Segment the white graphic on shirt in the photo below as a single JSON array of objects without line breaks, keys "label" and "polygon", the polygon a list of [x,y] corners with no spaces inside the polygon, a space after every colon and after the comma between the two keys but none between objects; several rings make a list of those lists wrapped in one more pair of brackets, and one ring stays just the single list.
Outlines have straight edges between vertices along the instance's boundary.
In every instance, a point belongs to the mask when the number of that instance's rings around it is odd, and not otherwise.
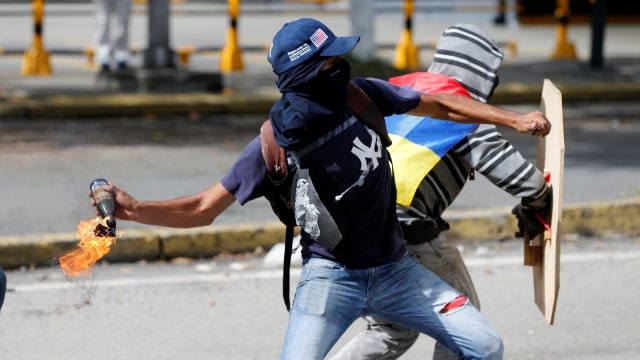
[{"label": "white graphic on shirt", "polygon": [[371,142],[368,146],[363,143],[360,138],[356,137],[353,142],[354,145],[351,151],[360,160],[361,166],[360,170],[362,171],[358,180],[343,192],[335,197],[336,201],[339,201],[348,191],[357,186],[362,186],[366,177],[370,171],[375,170],[379,165],[379,160],[382,156],[382,152],[381,141],[378,135],[371,129],[367,129],[371,137]]},{"label": "white graphic on shirt", "polygon": [[299,179],[296,184],[295,201],[295,216],[297,225],[301,227],[313,240],[317,240],[320,235],[320,229],[318,223],[319,212],[314,204],[310,203],[308,194],[309,188],[309,182],[305,179]]},{"label": "white graphic on shirt", "polygon": [[[372,139],[371,143],[368,147],[357,137],[353,140],[354,146],[351,151],[354,154],[358,157],[361,163],[361,170],[364,171],[373,170],[377,168],[379,164],[378,159],[381,158],[381,143],[379,138],[372,129],[368,129],[369,135],[370,133]],[[371,163],[367,160],[370,159]]]}]

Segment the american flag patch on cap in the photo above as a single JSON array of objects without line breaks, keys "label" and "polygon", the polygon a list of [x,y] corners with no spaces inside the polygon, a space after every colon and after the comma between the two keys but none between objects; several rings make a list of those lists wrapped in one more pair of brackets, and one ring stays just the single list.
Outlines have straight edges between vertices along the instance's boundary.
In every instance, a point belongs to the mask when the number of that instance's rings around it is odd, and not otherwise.
[{"label": "american flag patch on cap", "polygon": [[320,47],[328,38],[327,34],[320,28],[318,28],[310,38],[310,40],[316,47]]}]

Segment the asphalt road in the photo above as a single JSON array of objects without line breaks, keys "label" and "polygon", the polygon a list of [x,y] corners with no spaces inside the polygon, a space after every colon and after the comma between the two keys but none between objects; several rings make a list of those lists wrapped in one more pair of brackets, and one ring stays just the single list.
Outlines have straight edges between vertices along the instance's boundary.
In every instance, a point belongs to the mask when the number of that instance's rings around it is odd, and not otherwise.
[{"label": "asphalt road", "polygon": [[[263,257],[221,258],[195,262],[179,258],[172,263],[100,264],[86,277],[66,278],[58,267],[8,271],[9,288],[0,317],[0,351],[3,359],[21,360],[48,359],[105,359],[198,359],[253,360],[274,359],[278,357],[287,321],[287,314],[281,298],[281,267],[265,267]],[[640,335],[637,324],[640,314],[634,300],[640,296],[640,287],[635,286],[640,265],[640,239],[610,237],[597,239],[569,238],[563,239],[560,291],[554,325],[549,326],[533,302],[532,269],[522,265],[521,241],[487,242],[476,248],[465,244],[462,249],[481,298],[483,312],[503,337],[505,344],[505,359],[573,359],[624,360],[640,357]],[[403,359],[430,359],[433,343],[430,338],[423,335]],[[364,327],[359,319],[338,342],[338,348]],[[292,282],[298,281],[299,268],[292,268]]]},{"label": "asphalt road", "polygon": [[[216,259],[198,262],[180,258],[172,263],[99,265],[88,278],[66,279],[58,267],[8,272],[9,290],[0,317],[0,354],[6,359],[272,359],[278,356],[286,324],[286,313],[280,297],[280,268],[263,268],[261,256],[242,259]],[[245,144],[256,134],[260,118],[198,117],[164,119],[38,120],[3,120],[0,125],[0,236],[74,231],[78,221],[95,215],[86,198],[90,181],[97,177],[108,177],[142,199],[162,199],[202,190],[221,177]],[[562,274],[556,325],[548,326],[532,302],[531,270],[521,265],[522,257],[519,242],[484,243],[479,247],[464,244],[466,258],[479,291],[485,313],[505,339],[507,359],[626,359],[640,357],[639,313],[633,299],[638,299],[637,270],[640,265],[640,246],[637,238],[564,238]],[[565,109],[567,146],[564,200],[566,204],[636,197],[640,194],[638,105],[580,105]],[[171,24],[173,46],[222,44],[228,23],[226,13],[216,18],[206,15],[174,18]],[[48,49],[65,48],[81,49],[89,46],[94,22],[91,16],[59,16],[46,18],[44,40]],[[525,33],[509,27],[493,32],[498,40],[517,40],[520,58],[508,54],[507,61],[537,57],[546,58],[553,47],[554,27],[541,27]],[[512,205],[515,201],[478,177],[458,198],[452,209]],[[282,19],[260,16],[241,19],[241,44],[264,45],[282,23]],[[3,25],[16,31],[0,33],[3,48],[23,49],[32,43],[32,23],[29,11],[21,16],[2,17]],[[242,208],[234,206],[216,221],[220,223],[275,220],[266,201],[257,201]],[[636,56],[633,31],[626,27],[608,27],[606,56]],[[432,40],[451,20],[423,14],[416,21],[416,42]],[[397,42],[404,21],[399,15],[378,17],[377,34],[381,42]],[[144,49],[147,39],[147,17],[133,16],[132,46]],[[589,27],[573,26],[570,35],[583,58],[589,48]],[[58,57],[51,60],[57,73],[69,68],[86,70],[85,58]],[[405,359],[430,358],[432,342],[423,336]],[[536,146],[530,137],[505,132],[528,157],[533,158]],[[20,61],[4,56],[0,60],[3,75],[19,73]],[[193,67],[211,69],[217,58],[205,53],[193,58]],[[348,33],[348,24],[343,17],[325,19],[339,33]],[[264,66],[263,55],[247,54],[247,67]],[[338,346],[364,325],[360,322],[347,333]],[[119,229],[126,230],[140,225],[119,222]]]},{"label": "asphalt road", "polygon": [[[199,117],[195,114],[192,118],[180,117],[158,120],[150,118],[58,120],[3,120],[0,124],[0,200],[0,236],[74,232],[79,220],[91,218],[95,215],[87,196],[89,183],[95,178],[102,177],[112,180],[140,199],[164,199],[185,195],[203,190],[221,178],[243,148],[256,134],[263,118],[259,116],[232,117],[228,116]],[[637,156],[640,152],[638,112],[640,105],[630,104],[586,105],[565,106],[565,136],[566,140],[564,203],[571,204],[637,197],[640,193],[640,172]],[[471,181],[453,205],[451,210],[513,206],[516,202],[511,196],[496,188],[481,176],[477,176],[475,181]],[[235,205],[216,220],[218,224],[276,221],[267,202],[261,198],[242,207]],[[506,130],[504,134],[531,160],[535,157],[535,138]],[[121,230],[147,227],[122,221],[118,226]],[[518,111],[529,111],[535,109],[536,105],[513,108]]]}]

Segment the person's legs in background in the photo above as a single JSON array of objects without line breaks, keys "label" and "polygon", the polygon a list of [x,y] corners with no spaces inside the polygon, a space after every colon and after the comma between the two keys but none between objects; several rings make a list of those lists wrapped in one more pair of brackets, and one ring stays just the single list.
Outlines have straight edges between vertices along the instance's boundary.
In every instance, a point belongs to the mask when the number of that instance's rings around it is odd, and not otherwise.
[{"label": "person's legs in background", "polygon": [[110,71],[110,57],[111,49],[110,36],[111,6],[111,0],[95,0],[95,15],[96,25],[94,36],[94,60],[100,67],[101,71]]},{"label": "person's legs in background", "polygon": [[113,54],[117,64],[117,68],[121,70],[128,68],[129,56],[129,27],[131,8],[131,0],[116,0],[115,7],[116,19],[116,23],[114,49],[114,54]]},{"label": "person's legs in background", "polygon": [[400,358],[418,339],[420,332],[373,317],[367,316],[364,318],[368,323],[366,329],[362,331],[352,339],[338,352],[329,359],[333,360],[387,360]]}]

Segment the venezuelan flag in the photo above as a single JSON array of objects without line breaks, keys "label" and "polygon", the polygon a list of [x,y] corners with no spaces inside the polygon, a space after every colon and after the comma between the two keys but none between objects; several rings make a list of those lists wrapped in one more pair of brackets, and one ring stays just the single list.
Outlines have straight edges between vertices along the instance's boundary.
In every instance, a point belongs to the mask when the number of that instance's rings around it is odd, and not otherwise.
[{"label": "venezuelan flag", "polygon": [[404,206],[410,206],[414,195],[421,181],[449,150],[467,135],[471,131],[478,126],[474,124],[463,124],[424,117],[420,117],[408,115],[394,115],[386,118],[387,127],[392,144],[388,149],[392,158],[397,191],[397,203]]},{"label": "venezuelan flag", "polygon": [[[416,191],[421,182],[446,153],[469,133],[477,128],[478,124],[464,124],[443,120],[402,114],[385,117],[387,129],[393,144],[388,149],[392,158],[397,192],[397,203],[406,207],[410,206]],[[469,96],[463,86],[456,81],[443,75],[430,73],[418,72],[390,79],[392,83],[402,86],[410,87],[425,93],[456,93]]]}]

